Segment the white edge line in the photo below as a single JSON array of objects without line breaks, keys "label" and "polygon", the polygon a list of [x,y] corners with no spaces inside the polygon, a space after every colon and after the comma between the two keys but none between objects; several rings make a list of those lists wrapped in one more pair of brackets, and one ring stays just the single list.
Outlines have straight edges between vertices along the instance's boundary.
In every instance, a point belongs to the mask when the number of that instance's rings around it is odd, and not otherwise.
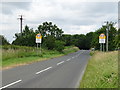
[{"label": "white edge line", "polygon": [[59,65],[65,62],[63,61],[60,62],[56,64]]},{"label": "white edge line", "polygon": [[0,88],[0,90],[8,87],[13,85],[22,81],[23,80],[20,80],[16,81],[12,83],[7,85]]},{"label": "white edge line", "polygon": [[47,68],[42,70],[36,73],[37,74],[38,74],[47,70],[51,69],[53,67],[49,67]]},{"label": "white edge line", "polygon": [[78,88],[82,79],[83,76],[86,70],[88,64],[88,60],[86,64],[83,68],[83,71],[82,71],[77,83],[75,87],[76,88]]}]

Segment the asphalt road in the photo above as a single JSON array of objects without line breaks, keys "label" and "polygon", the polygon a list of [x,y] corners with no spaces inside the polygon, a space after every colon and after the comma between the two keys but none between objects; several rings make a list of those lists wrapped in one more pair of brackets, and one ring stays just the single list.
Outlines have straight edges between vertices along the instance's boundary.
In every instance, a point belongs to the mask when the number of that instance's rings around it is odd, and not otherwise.
[{"label": "asphalt road", "polygon": [[80,50],[80,51],[73,53],[60,57],[49,60],[44,61],[22,66],[16,67],[11,69],[5,70],[2,71],[2,87],[0,89],[7,88],[74,88],[78,87],[79,83],[79,82],[81,79],[85,70],[85,68],[89,59],[89,50]]}]

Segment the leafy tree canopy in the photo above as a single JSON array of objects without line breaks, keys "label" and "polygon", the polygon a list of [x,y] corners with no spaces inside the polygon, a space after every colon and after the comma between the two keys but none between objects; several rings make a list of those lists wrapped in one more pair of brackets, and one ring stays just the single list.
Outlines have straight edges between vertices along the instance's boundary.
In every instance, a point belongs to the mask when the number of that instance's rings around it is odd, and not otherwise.
[{"label": "leafy tree canopy", "polygon": [[9,45],[10,44],[3,35],[0,35],[0,45]]}]

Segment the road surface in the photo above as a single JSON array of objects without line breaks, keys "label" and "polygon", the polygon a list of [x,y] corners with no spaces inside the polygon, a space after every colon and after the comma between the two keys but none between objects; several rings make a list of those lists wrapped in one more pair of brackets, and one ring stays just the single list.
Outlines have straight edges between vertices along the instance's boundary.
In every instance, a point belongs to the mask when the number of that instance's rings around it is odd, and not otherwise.
[{"label": "road surface", "polygon": [[85,70],[85,68],[90,57],[89,54],[90,51],[88,50],[80,50],[80,51],[73,53],[60,57],[49,60],[44,61],[22,66],[16,67],[11,69],[5,70],[2,71],[2,87],[0,89],[7,88],[74,88],[78,87],[79,83]]}]

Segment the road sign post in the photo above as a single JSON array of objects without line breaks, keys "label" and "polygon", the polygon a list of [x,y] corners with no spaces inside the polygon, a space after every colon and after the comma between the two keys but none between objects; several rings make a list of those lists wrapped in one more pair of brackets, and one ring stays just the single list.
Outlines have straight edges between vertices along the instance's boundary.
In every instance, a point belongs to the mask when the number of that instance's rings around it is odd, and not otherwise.
[{"label": "road sign post", "polygon": [[42,53],[41,46],[41,42],[40,45],[40,53]]},{"label": "road sign post", "polygon": [[100,43],[100,51],[102,51],[102,43]]},{"label": "road sign post", "polygon": [[42,53],[41,48],[42,36],[40,33],[36,35],[36,39],[37,47],[37,56],[38,54],[38,46],[40,42],[40,53]]},{"label": "road sign post", "polygon": [[38,42],[37,44],[37,56],[38,54]]},{"label": "road sign post", "polygon": [[103,53],[104,51],[104,42],[103,44]]},{"label": "road sign post", "polygon": [[104,51],[104,47],[105,39],[106,37],[104,33],[102,33],[101,35],[100,33],[99,39],[100,47],[100,51]]}]

